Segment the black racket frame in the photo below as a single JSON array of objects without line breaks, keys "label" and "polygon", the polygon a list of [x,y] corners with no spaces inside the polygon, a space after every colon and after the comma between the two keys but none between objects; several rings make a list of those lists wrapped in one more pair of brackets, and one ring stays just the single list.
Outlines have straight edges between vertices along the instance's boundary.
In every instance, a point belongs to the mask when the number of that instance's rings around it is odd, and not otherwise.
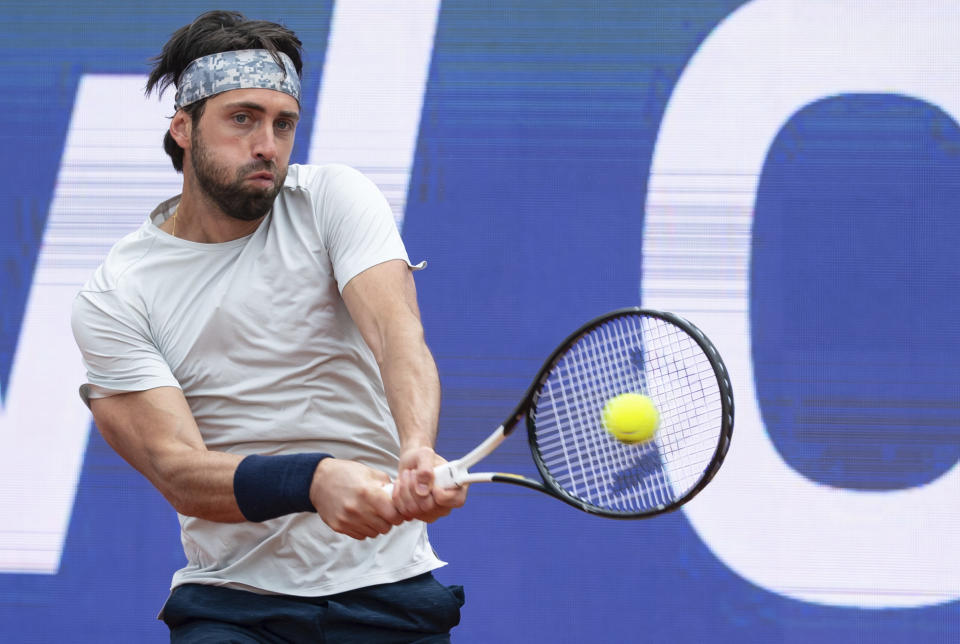
[{"label": "black racket frame", "polygon": [[[697,495],[714,477],[725,459],[731,442],[734,422],[734,398],[729,375],[720,354],[702,331],[686,319],[673,313],[637,307],[629,307],[615,310],[590,320],[572,333],[557,347],[543,364],[520,403],[503,424],[505,434],[509,434],[520,422],[525,420],[531,452],[543,483],[525,477],[498,473],[492,480],[526,487],[547,493],[589,514],[618,519],[639,519],[674,511]],[[535,418],[538,398],[553,369],[573,345],[593,330],[615,319],[637,315],[661,319],[681,329],[691,337],[703,351],[716,376],[721,400],[721,427],[716,449],[700,480],[682,496],[668,504],[642,511],[616,511],[594,505],[569,493],[560,486],[546,467],[537,444]]]}]

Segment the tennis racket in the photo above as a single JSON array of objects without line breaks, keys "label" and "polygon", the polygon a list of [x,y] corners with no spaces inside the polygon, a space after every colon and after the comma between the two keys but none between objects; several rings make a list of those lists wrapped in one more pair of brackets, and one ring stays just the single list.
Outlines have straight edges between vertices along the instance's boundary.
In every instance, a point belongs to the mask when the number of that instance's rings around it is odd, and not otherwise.
[{"label": "tennis racket", "polygon": [[[545,362],[524,397],[504,423],[467,455],[435,468],[436,483],[445,488],[480,482],[507,483],[527,487],[553,496],[585,512],[606,517],[628,519],[649,517],[676,509],[694,497],[718,471],[730,445],[734,413],[732,388],[721,357],[706,336],[688,321],[672,313],[633,308],[614,311],[588,322],[565,339]],[[620,441],[603,427],[602,411],[607,400],[624,393],[641,393],[652,399],[660,414],[660,425],[652,440],[631,444]],[[524,420],[531,450],[541,481],[510,473],[468,471],[493,451]]]}]

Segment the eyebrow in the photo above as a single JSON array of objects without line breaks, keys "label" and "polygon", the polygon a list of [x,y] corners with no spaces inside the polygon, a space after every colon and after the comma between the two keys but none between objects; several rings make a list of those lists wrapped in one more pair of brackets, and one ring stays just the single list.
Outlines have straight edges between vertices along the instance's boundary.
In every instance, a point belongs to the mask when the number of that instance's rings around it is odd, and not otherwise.
[{"label": "eyebrow", "polygon": [[[249,109],[263,113],[267,112],[266,108],[261,105],[254,102],[246,101],[239,101],[237,102],[229,103],[224,106],[227,109],[244,108]],[[299,120],[300,114],[294,111],[283,110],[278,113],[283,117],[295,120]]]}]

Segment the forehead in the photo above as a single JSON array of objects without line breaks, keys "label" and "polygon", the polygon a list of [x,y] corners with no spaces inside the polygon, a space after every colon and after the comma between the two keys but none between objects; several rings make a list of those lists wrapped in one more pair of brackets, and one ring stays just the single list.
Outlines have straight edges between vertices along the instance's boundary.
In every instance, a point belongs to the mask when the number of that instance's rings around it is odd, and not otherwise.
[{"label": "forehead", "polygon": [[245,104],[249,107],[256,106],[265,111],[272,112],[291,112],[299,114],[300,106],[296,99],[287,93],[277,90],[261,88],[242,89],[228,90],[207,99],[207,109],[228,109],[239,104]]}]

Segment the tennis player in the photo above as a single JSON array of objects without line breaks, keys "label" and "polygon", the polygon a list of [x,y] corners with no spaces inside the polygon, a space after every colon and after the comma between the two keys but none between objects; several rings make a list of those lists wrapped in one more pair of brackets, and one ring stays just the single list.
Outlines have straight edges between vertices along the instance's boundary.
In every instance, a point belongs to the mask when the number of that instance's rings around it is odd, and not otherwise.
[{"label": "tennis player", "polygon": [[[158,205],[139,230],[119,241],[76,299],[72,323],[88,374],[81,391],[105,440],[159,489],[179,514],[187,565],[174,574],[171,594],[161,613],[175,642],[446,642],[461,616],[462,588],[440,585],[429,572],[442,565],[428,542],[426,525],[464,503],[466,493],[434,487],[432,468],[443,460],[434,453],[440,394],[436,365],[424,341],[411,267],[386,200],[368,179],[346,166],[288,166],[300,111],[301,43],[292,31],[278,24],[249,20],[236,12],[209,12],[175,32],[155,60],[146,91],[176,87],[175,110],[163,145],[183,179],[182,193]],[[395,478],[392,495],[382,487]]]}]

